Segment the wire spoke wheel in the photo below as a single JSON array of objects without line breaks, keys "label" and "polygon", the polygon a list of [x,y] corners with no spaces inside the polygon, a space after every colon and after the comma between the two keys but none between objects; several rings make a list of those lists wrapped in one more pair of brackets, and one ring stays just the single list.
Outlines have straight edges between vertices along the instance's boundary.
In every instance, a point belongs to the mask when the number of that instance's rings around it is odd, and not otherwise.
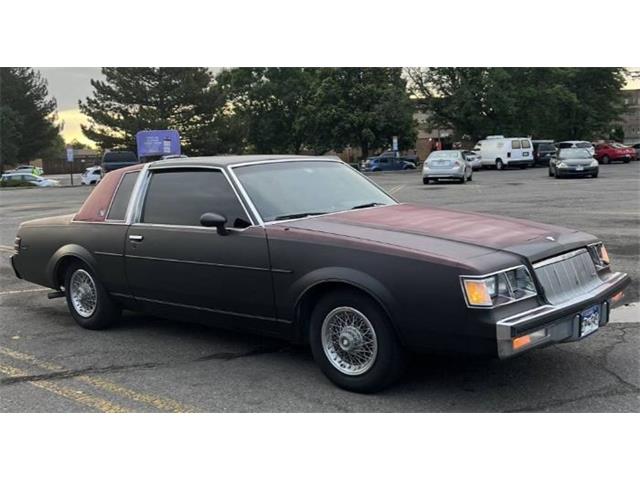
[{"label": "wire spoke wheel", "polygon": [[71,277],[69,285],[69,294],[72,305],[77,314],[84,318],[91,317],[95,311],[97,306],[97,289],[94,280],[86,270],[79,269],[74,271]]},{"label": "wire spoke wheel", "polygon": [[375,331],[371,323],[365,315],[356,309],[342,306],[334,309],[328,313],[323,322],[321,333],[322,347],[327,358],[336,369],[345,375],[362,375],[372,367],[376,359],[378,351],[378,342]]}]

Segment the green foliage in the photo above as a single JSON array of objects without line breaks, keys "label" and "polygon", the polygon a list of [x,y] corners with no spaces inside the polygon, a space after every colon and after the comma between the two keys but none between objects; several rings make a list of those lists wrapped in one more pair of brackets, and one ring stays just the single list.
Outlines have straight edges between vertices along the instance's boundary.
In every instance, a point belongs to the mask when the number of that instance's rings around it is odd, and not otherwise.
[{"label": "green foliage", "polygon": [[476,140],[492,134],[517,135],[530,135],[537,138],[574,139],[592,139],[605,137],[623,109],[620,90],[625,83],[623,68],[428,68],[407,70],[410,80],[410,89],[421,107],[432,114],[431,122],[434,127],[453,128],[459,137],[466,136]]},{"label": "green foliage", "polygon": [[149,129],[177,129],[180,133],[186,153],[195,154],[203,152],[216,153],[219,149],[219,141],[213,129],[220,123],[223,115],[224,99],[214,87],[211,72],[205,68],[131,68],[111,67],[102,69],[105,81],[92,80],[93,96],[79,103],[80,111],[89,117],[89,124],[81,126],[83,133],[104,149],[122,148],[135,151],[135,134],[139,131]]},{"label": "green foliage", "polygon": [[306,131],[309,138],[309,143],[315,151],[322,152],[332,149],[340,150],[347,145],[361,147],[362,157],[367,157],[370,150],[389,146],[394,135],[399,137],[400,149],[415,145],[416,131],[413,117],[414,107],[407,93],[406,81],[402,76],[402,68],[324,68],[319,70],[318,74],[306,113],[307,123]]},{"label": "green foliage", "polygon": [[30,68],[11,68],[0,68],[0,166],[27,162],[44,155],[60,139],[59,128],[55,123],[56,100],[48,97],[48,90],[46,82],[39,73]]},{"label": "green foliage", "polygon": [[246,138],[247,148],[262,153],[299,153],[308,141],[306,129],[308,123],[306,115],[316,75],[316,69],[300,68],[237,68],[221,72],[216,79],[219,87],[225,94],[236,116],[236,127],[238,132]]}]

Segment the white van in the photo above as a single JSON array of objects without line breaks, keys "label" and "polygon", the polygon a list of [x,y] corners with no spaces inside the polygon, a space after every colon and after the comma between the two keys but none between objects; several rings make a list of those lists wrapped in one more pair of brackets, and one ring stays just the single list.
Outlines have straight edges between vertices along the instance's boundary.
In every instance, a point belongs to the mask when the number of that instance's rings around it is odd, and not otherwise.
[{"label": "white van", "polygon": [[510,166],[518,166],[523,169],[529,166],[534,166],[533,147],[530,139],[521,137],[512,137],[506,138],[500,135],[489,136],[477,143],[474,149],[481,157],[481,162],[483,167],[495,167],[498,171]]}]

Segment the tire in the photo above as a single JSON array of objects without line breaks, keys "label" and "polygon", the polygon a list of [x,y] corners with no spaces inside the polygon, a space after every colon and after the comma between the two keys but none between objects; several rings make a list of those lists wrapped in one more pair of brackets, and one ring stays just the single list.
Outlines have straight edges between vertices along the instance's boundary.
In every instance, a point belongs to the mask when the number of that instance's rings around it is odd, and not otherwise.
[{"label": "tire", "polygon": [[592,174],[592,178],[598,178],[598,176],[599,172],[595,172],[597,173]]},{"label": "tire", "polygon": [[623,163],[627,164],[630,163],[630,159],[626,158],[628,159],[624,159],[623,162]]},{"label": "tire", "polygon": [[497,159],[495,165],[497,170],[503,170],[504,168],[504,164],[501,159]]},{"label": "tire", "polygon": [[430,181],[428,180],[430,179],[424,178],[423,177],[422,181],[424,185],[428,185]]},{"label": "tire", "polygon": [[[120,317],[120,309],[112,300],[91,268],[79,261],[75,261],[66,268],[64,284],[66,300],[70,312],[75,321],[82,327],[87,329],[96,330],[107,328]],[[78,296],[73,296],[77,292]]]},{"label": "tire", "polygon": [[[312,353],[317,364],[330,381],[346,390],[363,393],[370,393],[382,390],[397,380],[403,372],[406,360],[405,354],[391,326],[388,318],[379,305],[366,295],[357,291],[347,290],[337,290],[322,297],[315,307],[311,316],[309,336]],[[367,359],[358,365],[349,362],[349,352],[341,346],[342,342],[347,344],[363,337],[373,343],[376,353],[366,355]],[[357,328],[352,324],[347,324],[337,331],[333,330],[334,342],[331,341],[332,333],[330,327],[337,321],[356,322]]]},{"label": "tire", "polygon": [[554,177],[554,174],[552,169],[551,166],[550,166],[548,170],[548,176],[550,177]]},{"label": "tire", "polygon": [[610,162],[610,158],[606,155],[602,157],[602,163],[605,164],[609,164]]},{"label": "tire", "polygon": [[469,182],[473,181],[473,173],[471,173],[468,179]]},{"label": "tire", "polygon": [[461,179],[460,178],[460,183],[462,184],[466,184],[467,180],[467,178],[465,174],[464,173]]}]

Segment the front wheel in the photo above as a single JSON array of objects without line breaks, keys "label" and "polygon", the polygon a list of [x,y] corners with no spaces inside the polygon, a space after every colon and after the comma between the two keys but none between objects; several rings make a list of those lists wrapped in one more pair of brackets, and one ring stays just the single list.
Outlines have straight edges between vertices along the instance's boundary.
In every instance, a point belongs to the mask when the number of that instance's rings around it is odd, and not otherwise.
[{"label": "front wheel", "polygon": [[462,184],[466,184],[467,180],[466,174],[463,174],[462,178],[460,179],[460,183]]},{"label": "front wheel", "polygon": [[548,171],[548,175],[549,177],[553,177],[554,175],[554,173],[550,165]]},{"label": "front wheel", "polygon": [[429,180],[428,178],[423,178],[422,181],[424,185],[428,185],[430,181]]},{"label": "front wheel", "polygon": [[97,330],[107,328],[120,316],[120,310],[110,297],[92,270],[82,262],[76,260],[65,270],[65,294],[69,311],[76,322],[83,328]]},{"label": "front wheel", "polygon": [[499,160],[496,160],[496,169],[499,170],[503,170],[504,168],[504,164],[501,159],[497,159]]},{"label": "front wheel", "polygon": [[325,375],[336,385],[347,390],[364,393],[376,392],[390,385],[401,376],[405,362],[405,355],[384,311],[368,296],[357,291],[339,290],[324,296],[318,303],[312,313],[309,333],[312,352],[315,360]]}]

